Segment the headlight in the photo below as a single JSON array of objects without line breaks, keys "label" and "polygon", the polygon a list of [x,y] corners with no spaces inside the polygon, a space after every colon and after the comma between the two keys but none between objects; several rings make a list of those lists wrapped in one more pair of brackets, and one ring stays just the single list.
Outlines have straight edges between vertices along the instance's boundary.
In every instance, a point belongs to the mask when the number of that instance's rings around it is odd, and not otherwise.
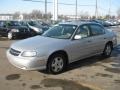
[{"label": "headlight", "polygon": [[42,33],[42,29],[38,28],[34,28],[35,31],[39,33]]},{"label": "headlight", "polygon": [[42,29],[32,26],[29,26],[30,28],[34,30],[34,31],[38,33],[42,33]]},{"label": "headlight", "polygon": [[17,29],[13,29],[10,31],[15,32],[19,32],[19,30]]},{"label": "headlight", "polygon": [[26,51],[22,53],[22,56],[25,57],[35,57],[37,54],[37,52],[33,51]]}]

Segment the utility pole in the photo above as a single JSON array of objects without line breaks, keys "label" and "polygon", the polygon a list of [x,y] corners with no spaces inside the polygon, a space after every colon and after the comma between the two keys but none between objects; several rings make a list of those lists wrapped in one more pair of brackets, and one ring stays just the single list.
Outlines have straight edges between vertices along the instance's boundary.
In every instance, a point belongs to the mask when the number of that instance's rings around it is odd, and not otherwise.
[{"label": "utility pole", "polygon": [[45,0],[45,16],[47,13],[47,0]]},{"label": "utility pole", "polygon": [[45,17],[45,20],[47,20],[47,0],[45,0],[45,15],[44,13]]},{"label": "utility pole", "polygon": [[96,0],[95,11],[95,17],[98,18],[98,1]]},{"label": "utility pole", "polygon": [[76,21],[78,16],[77,10],[78,12],[78,1],[76,0],[76,11],[75,9],[76,13]]},{"label": "utility pole", "polygon": [[53,0],[53,20],[56,21],[58,20],[58,0]]},{"label": "utility pole", "polygon": [[108,15],[109,13],[109,20],[111,16],[111,0],[109,0],[109,10]]}]

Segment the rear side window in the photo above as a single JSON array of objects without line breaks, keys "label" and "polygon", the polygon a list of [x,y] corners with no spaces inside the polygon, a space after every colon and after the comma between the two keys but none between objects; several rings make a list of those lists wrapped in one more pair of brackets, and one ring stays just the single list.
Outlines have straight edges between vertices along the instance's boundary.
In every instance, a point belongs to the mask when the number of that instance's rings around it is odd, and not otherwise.
[{"label": "rear side window", "polygon": [[91,31],[92,36],[100,35],[104,34],[104,28],[99,25],[90,25]]}]

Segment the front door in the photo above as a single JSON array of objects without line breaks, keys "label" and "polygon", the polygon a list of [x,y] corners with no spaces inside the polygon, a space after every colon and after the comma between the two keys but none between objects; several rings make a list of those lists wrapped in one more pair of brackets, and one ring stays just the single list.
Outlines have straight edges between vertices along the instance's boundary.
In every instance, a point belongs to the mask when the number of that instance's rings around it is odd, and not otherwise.
[{"label": "front door", "polygon": [[[90,36],[90,30],[88,25],[82,25],[82,27],[81,25],[76,33],[74,39],[76,39],[71,41],[71,45],[69,45],[68,49],[69,47],[69,50],[70,54],[69,52],[70,57],[69,55],[70,59],[71,58],[70,62],[73,62],[84,58],[89,56],[89,55],[93,53],[93,47],[92,46],[93,42],[93,38],[91,37]],[[77,38],[78,37],[80,38]]]}]

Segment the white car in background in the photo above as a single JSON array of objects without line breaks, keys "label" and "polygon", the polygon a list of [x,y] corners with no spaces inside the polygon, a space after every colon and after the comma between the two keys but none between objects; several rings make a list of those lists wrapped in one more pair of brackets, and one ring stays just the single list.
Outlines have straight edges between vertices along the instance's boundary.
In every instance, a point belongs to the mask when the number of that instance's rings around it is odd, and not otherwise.
[{"label": "white car in background", "polygon": [[45,32],[42,36],[38,36],[23,40],[17,42],[11,45],[8,51],[7,52],[7,57],[11,64],[21,69],[28,70],[36,70],[40,69],[41,70],[46,69],[53,74],[57,74],[62,72],[68,64],[85,58],[98,54],[102,54],[103,56],[108,57],[110,56],[113,49],[117,44],[116,35],[115,33],[111,31],[106,29],[102,26],[96,23],[84,22],[74,21],[70,21],[72,22],[67,22],[61,23],[57,25]]}]

